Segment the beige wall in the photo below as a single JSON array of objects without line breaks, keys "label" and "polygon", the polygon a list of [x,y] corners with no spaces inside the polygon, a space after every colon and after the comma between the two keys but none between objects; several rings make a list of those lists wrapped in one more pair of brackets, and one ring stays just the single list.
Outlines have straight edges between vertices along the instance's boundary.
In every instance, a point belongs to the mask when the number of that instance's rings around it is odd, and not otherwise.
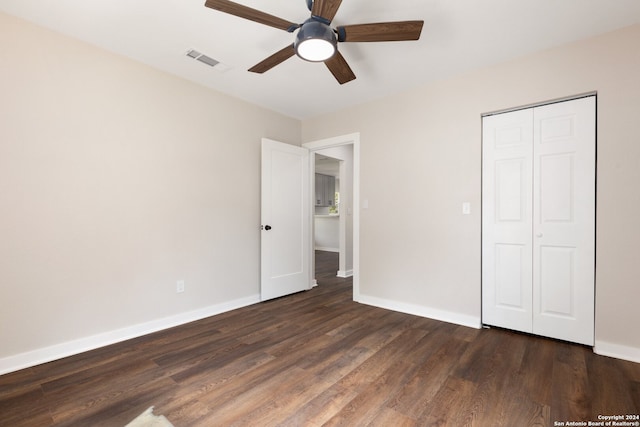
[{"label": "beige wall", "polygon": [[[360,293],[364,295],[479,320],[480,313],[480,113],[598,90],[598,233],[596,340],[640,352],[637,315],[640,290],[638,285],[640,183],[640,57],[636,55],[639,26],[429,85],[405,94],[300,123],[13,18],[0,14],[0,358],[17,362],[16,355],[184,313],[251,300],[259,293],[259,199],[260,139],[264,137],[296,143],[361,132],[361,199],[369,200],[369,208],[361,211]],[[186,280],[186,293],[177,295],[174,289],[178,279]],[[461,215],[461,203],[472,202],[472,216]]]},{"label": "beige wall", "polygon": [[[403,304],[411,304],[459,315],[480,317],[481,159],[481,114],[488,112],[594,91],[598,91],[598,133],[596,343],[611,354],[620,346],[627,355],[640,361],[640,341],[638,311],[640,285],[640,213],[640,56],[638,52],[640,24],[613,33],[544,52],[418,88],[410,92],[303,122],[303,142],[354,132],[361,132],[361,198],[369,201],[369,208],[361,212],[360,294]],[[472,203],[472,216],[462,216],[460,207],[465,200]]]},{"label": "beige wall", "polygon": [[[300,122],[206,89],[135,62],[0,13],[0,360],[9,356],[200,309],[256,298],[259,293],[260,143],[262,136],[299,145]],[[187,292],[176,295],[176,280],[185,279]]]}]

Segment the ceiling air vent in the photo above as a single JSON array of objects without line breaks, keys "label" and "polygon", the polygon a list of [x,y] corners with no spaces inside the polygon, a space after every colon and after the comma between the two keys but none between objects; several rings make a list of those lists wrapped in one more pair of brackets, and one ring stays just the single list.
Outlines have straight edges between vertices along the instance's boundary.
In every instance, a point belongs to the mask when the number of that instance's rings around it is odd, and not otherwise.
[{"label": "ceiling air vent", "polygon": [[191,48],[189,51],[187,51],[186,55],[203,63],[212,67],[214,67],[219,64],[220,64],[220,62]]}]

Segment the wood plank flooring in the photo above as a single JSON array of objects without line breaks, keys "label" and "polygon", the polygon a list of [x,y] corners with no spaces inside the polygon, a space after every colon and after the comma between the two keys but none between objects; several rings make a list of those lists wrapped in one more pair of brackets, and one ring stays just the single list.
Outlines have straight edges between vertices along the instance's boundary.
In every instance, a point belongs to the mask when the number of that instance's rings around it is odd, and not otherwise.
[{"label": "wood plank flooring", "polygon": [[478,330],[353,303],[351,280],[336,278],[337,254],[317,252],[319,286],[310,291],[259,304],[47,364],[0,376],[0,426],[122,426],[153,404],[156,414],[164,414],[176,427],[205,426],[555,426],[554,422],[598,421],[598,415],[640,415],[640,364],[594,355],[591,348],[497,329]]}]

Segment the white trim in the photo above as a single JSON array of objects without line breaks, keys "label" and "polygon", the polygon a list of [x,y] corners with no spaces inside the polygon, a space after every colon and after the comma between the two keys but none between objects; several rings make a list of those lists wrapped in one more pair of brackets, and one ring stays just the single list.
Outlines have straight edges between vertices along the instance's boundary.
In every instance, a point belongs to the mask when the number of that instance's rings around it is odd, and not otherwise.
[{"label": "white trim", "polygon": [[596,340],[594,348],[594,353],[604,356],[612,357],[637,363],[640,363],[640,348],[605,342]]},{"label": "white trim", "polygon": [[[302,146],[313,152],[324,149],[346,145],[353,145],[353,241],[353,300],[358,301],[360,297],[359,275],[360,259],[360,132],[349,134],[302,144]],[[313,178],[315,170],[312,163],[311,173]],[[313,252],[313,244],[309,249]],[[313,228],[313,221],[311,221],[312,226]],[[310,191],[314,191],[313,187]]]},{"label": "white trim", "polygon": [[359,143],[361,133],[358,132],[335,137],[304,143],[301,145],[311,151],[315,151],[328,148],[341,146],[343,145],[347,145],[358,142]]},{"label": "white trim", "polygon": [[360,295],[358,302],[368,305],[404,313],[433,319],[441,321],[460,325],[477,329],[482,329],[481,320],[479,316],[474,316],[437,309],[432,307],[427,307],[380,298],[366,295]]},{"label": "white trim", "polygon": [[95,349],[152,333],[244,307],[260,302],[260,294],[191,311],[107,332],[34,350],[0,359],[0,375],[16,371]]},{"label": "white trim", "polygon": [[343,271],[339,270],[337,273],[337,277],[344,278],[352,277],[353,275],[353,270],[349,270]]}]

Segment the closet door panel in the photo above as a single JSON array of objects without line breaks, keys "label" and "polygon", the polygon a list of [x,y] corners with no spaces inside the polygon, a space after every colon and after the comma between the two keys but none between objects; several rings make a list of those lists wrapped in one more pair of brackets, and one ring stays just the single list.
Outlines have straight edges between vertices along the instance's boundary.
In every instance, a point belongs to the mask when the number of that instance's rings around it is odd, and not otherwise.
[{"label": "closet door panel", "polygon": [[483,122],[483,242],[482,246],[483,266],[482,295],[483,323],[528,332],[532,331],[531,293],[532,279],[532,239],[531,235],[532,219],[532,163],[533,117],[531,109],[507,114],[484,117]]},{"label": "closet door panel", "polygon": [[529,269],[527,265],[529,261],[526,256],[528,252],[525,244],[497,244],[493,247],[495,259],[495,306],[500,309],[515,310],[522,312],[530,312],[526,303],[531,300],[526,296],[530,292],[529,283],[526,277],[526,273]]},{"label": "closet door panel", "polygon": [[567,224],[575,222],[574,211],[575,213],[575,182],[574,153],[560,153],[562,154],[546,155],[540,156],[539,163],[539,175],[540,179],[539,188],[540,193],[539,198],[539,209],[540,223],[545,224]]},{"label": "closet door panel", "polygon": [[533,242],[533,332],[537,334],[590,345],[594,344],[595,229],[595,97],[590,97],[534,108],[534,115]]},{"label": "closet door panel", "polygon": [[[573,298],[575,291],[575,248],[554,246],[540,246],[539,276],[540,282],[540,314],[547,316],[572,319],[575,319],[575,310]],[[537,329],[534,325],[534,330]]]}]

